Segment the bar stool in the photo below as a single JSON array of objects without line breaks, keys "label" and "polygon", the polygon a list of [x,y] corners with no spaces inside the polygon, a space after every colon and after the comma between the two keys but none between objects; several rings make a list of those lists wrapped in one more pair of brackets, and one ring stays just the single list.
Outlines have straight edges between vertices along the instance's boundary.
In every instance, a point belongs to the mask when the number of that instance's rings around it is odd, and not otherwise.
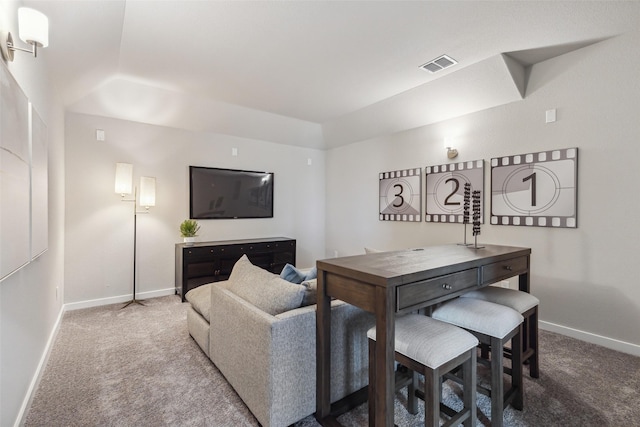
[{"label": "bar stool", "polygon": [[445,303],[433,310],[431,316],[435,319],[446,322],[465,329],[474,335],[482,344],[486,344],[493,348],[503,349],[506,342],[512,339],[513,354],[511,374],[511,387],[505,391],[503,375],[504,370],[502,350],[497,357],[493,352],[490,362],[491,377],[489,390],[478,386],[478,391],[489,396],[491,400],[491,425],[495,427],[501,427],[503,423],[503,411],[505,406],[509,404],[521,411],[523,407],[523,386],[521,354],[521,335],[523,316],[513,309],[497,304],[471,298],[458,298]]},{"label": "bar stool", "polygon": [[[513,289],[503,288],[493,286],[490,286],[463,294],[462,297],[473,298],[491,302],[512,308],[522,314],[524,318],[523,332],[522,337],[522,362],[529,365],[529,375],[533,378],[539,378],[538,326],[538,311],[539,299],[529,293]],[[511,358],[511,350],[505,347],[505,355]]]},{"label": "bar stool", "polygon": [[[466,426],[476,426],[476,348],[479,342],[473,335],[452,325],[418,314],[409,314],[395,318],[395,360],[412,371],[412,377],[408,391],[408,411],[413,414],[417,413],[417,405],[416,390],[418,381],[416,372],[424,375],[425,381],[424,399],[425,403],[425,426],[439,427],[441,410],[452,417],[443,425],[448,426],[462,424]],[[463,372],[463,409],[457,413],[441,403],[440,380],[443,375],[461,365]],[[369,340],[369,412],[370,426],[375,414],[375,391],[374,387],[376,371],[375,364],[376,328],[372,327],[367,333]]]}]

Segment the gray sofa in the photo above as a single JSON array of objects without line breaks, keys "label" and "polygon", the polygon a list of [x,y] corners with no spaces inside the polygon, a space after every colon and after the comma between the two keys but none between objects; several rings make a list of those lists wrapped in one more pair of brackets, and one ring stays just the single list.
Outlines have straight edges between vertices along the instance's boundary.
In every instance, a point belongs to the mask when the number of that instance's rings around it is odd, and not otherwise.
[{"label": "gray sofa", "polygon": [[[187,293],[186,299],[189,304],[187,319],[189,333],[231,384],[263,427],[287,426],[316,412],[316,304],[287,309],[275,315],[257,307],[264,300],[270,298],[268,287],[238,289],[238,280],[255,281],[255,276],[235,274],[237,265],[229,280],[200,286]],[[375,322],[371,314],[335,299],[332,303],[332,399],[333,403],[368,384],[368,352],[366,332]],[[269,277],[276,275],[261,270],[269,275],[259,274],[261,283],[249,284],[254,287],[276,280]],[[305,300],[313,301],[308,292],[314,292],[312,286],[306,289]],[[302,299],[297,296],[288,304],[301,304]],[[244,292],[245,298],[238,296]]]}]

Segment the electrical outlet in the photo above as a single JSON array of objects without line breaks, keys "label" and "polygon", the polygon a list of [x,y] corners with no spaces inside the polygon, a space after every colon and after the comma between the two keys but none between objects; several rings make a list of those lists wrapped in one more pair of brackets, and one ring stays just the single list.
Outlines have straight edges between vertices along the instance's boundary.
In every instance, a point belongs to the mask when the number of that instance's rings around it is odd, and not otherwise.
[{"label": "electrical outlet", "polygon": [[338,251],[336,250],[334,250],[334,258],[336,258],[340,255],[338,255]]}]

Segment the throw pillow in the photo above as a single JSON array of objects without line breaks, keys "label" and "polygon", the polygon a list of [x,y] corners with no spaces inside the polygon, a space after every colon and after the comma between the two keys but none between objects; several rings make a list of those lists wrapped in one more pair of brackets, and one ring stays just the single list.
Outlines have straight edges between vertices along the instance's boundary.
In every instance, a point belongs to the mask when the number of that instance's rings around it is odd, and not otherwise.
[{"label": "throw pillow", "polygon": [[305,292],[305,288],[291,283],[282,279],[276,275],[252,264],[244,254],[236,263],[233,268],[229,280],[229,290],[258,308],[272,315],[276,315],[300,307]]},{"label": "throw pillow", "polygon": [[280,275],[281,278],[295,284],[300,284],[305,281],[313,279],[317,277],[317,271],[316,266],[305,272],[288,263],[287,263],[283,269]]},{"label": "throw pillow", "polygon": [[317,303],[317,279],[315,278],[310,280],[302,282],[301,285],[305,290],[301,306],[313,305]]}]

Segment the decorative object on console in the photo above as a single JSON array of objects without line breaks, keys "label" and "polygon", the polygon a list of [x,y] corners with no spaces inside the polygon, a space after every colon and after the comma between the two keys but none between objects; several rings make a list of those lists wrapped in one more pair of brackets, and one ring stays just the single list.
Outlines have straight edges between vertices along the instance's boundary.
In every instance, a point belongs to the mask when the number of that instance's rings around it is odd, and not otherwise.
[{"label": "decorative object on console", "polygon": [[398,221],[421,222],[421,168],[416,168],[387,172],[379,173],[379,220],[386,221]]},{"label": "decorative object on console", "polygon": [[470,190],[482,190],[484,186],[484,159],[466,162],[429,166],[425,167],[426,183],[425,212],[425,221],[430,222],[459,223],[464,223],[464,183],[470,184]]},{"label": "decorative object on console", "polygon": [[14,51],[21,51],[30,53],[37,58],[37,48],[48,47],[48,18],[42,13],[34,9],[25,7],[20,7],[18,12],[19,38],[33,47],[30,49],[26,49],[15,46],[11,32],[2,32],[2,38],[0,44],[2,55],[7,61],[12,62],[14,58]]},{"label": "decorative object on console", "polygon": [[184,240],[185,246],[193,246],[195,239],[200,228],[199,224],[195,220],[191,219],[185,219],[180,225],[180,230],[181,236]]},{"label": "decorative object on console", "polygon": [[[116,163],[115,193],[120,194],[124,202],[133,202],[133,210],[134,220],[133,233],[134,237],[133,242],[133,286],[132,299],[121,308],[124,308],[134,303],[144,305],[143,303],[136,299],[136,255],[137,227],[137,215],[141,213],[149,213],[149,207],[155,206],[155,178],[151,177],[140,177],[140,198],[138,198],[137,188],[133,186],[133,165],[126,163]],[[133,190],[133,199],[125,199],[125,195],[132,194]],[[146,209],[143,211],[138,211],[138,201],[140,206]]]},{"label": "decorative object on console", "polygon": [[467,242],[467,224],[469,224],[469,209],[470,205],[471,185],[467,181],[464,185],[464,194],[463,201],[464,199],[463,210],[463,215],[464,233],[464,237],[463,241],[460,245],[466,246],[470,245]]},{"label": "decorative object on console", "polygon": [[484,246],[478,246],[477,240],[477,236],[481,233],[480,225],[481,211],[480,212],[481,196],[481,190],[474,190],[472,196],[473,223],[474,248],[477,249],[484,248]]},{"label": "decorative object on console", "polygon": [[533,226],[561,228],[577,228],[577,182],[578,148],[567,148],[491,159],[491,224],[498,225]]}]

